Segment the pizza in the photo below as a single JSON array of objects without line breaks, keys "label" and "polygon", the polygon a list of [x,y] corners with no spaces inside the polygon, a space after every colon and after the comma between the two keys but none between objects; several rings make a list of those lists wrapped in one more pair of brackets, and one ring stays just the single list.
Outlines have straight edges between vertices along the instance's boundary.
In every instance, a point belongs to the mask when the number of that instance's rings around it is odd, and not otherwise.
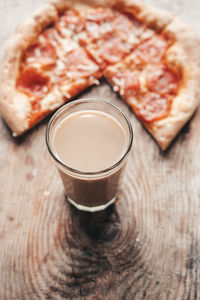
[{"label": "pizza", "polygon": [[34,126],[46,116],[90,86],[99,84],[99,80],[103,75],[113,89],[127,104],[142,124],[151,134],[163,150],[166,149],[183,126],[191,117],[199,105],[200,87],[200,43],[199,38],[191,28],[168,13],[145,6],[132,0],[119,1],[115,0],[109,1],[54,0],[48,3],[28,20],[18,27],[6,51],[1,72],[0,105],[2,115],[11,129],[14,136],[19,136]]}]

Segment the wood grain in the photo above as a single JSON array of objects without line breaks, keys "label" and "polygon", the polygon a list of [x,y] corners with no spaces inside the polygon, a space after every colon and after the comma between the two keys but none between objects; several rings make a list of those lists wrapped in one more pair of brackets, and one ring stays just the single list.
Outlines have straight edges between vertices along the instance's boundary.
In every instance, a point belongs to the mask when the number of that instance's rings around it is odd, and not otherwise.
[{"label": "wood grain", "polygon": [[[0,299],[115,299],[185,299],[200,299],[200,162],[199,158],[200,150],[199,136],[200,128],[200,110],[194,115],[192,121],[185,126],[168,151],[163,153],[126,106],[111,90],[103,79],[101,85],[87,91],[79,97],[93,96],[106,99],[121,108],[130,118],[134,129],[134,144],[128,164],[123,187],[118,202],[105,211],[94,214],[79,212],[65,201],[63,187],[56,169],[47,152],[44,139],[47,119],[25,136],[16,140],[12,138],[9,130],[1,119],[0,126],[0,277]],[[30,15],[32,11],[41,5],[41,1],[4,0],[0,2],[1,42],[1,59],[8,38],[18,23]],[[144,1],[150,5],[156,5],[173,12],[192,25],[200,34],[200,4],[195,1],[184,0],[180,1],[163,0],[158,3],[154,0]]]}]

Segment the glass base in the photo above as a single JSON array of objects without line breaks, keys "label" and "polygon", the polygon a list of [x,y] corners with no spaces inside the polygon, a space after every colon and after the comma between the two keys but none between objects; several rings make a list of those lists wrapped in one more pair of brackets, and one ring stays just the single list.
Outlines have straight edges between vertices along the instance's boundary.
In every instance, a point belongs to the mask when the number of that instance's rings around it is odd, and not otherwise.
[{"label": "glass base", "polygon": [[103,205],[92,207],[82,206],[84,205],[78,204],[75,202],[70,198],[66,196],[66,199],[74,206],[78,209],[83,211],[90,212],[95,212],[100,211],[105,209],[116,201],[117,197],[112,198],[110,201]]}]

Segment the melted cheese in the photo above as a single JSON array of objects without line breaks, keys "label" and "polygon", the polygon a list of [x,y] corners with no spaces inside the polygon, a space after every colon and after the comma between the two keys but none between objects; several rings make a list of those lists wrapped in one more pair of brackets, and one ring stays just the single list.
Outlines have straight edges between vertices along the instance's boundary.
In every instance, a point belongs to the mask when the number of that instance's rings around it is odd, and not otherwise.
[{"label": "melted cheese", "polygon": [[54,110],[60,106],[64,103],[63,97],[62,96],[56,87],[49,93],[49,94],[40,101],[41,109],[42,111],[51,110],[53,111]]}]

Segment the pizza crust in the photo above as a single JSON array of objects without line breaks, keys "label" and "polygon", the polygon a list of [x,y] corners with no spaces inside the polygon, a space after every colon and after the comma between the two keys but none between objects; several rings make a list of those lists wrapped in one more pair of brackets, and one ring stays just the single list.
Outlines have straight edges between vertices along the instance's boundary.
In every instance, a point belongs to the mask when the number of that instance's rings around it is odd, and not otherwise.
[{"label": "pizza crust", "polygon": [[125,11],[130,13],[138,19],[145,23],[149,28],[154,29],[158,32],[162,31],[173,19],[173,15],[169,14],[169,13],[162,10],[158,10],[155,8],[148,7],[144,5],[140,2],[136,0],[126,0],[124,1],[116,1],[116,5],[121,9]]}]

